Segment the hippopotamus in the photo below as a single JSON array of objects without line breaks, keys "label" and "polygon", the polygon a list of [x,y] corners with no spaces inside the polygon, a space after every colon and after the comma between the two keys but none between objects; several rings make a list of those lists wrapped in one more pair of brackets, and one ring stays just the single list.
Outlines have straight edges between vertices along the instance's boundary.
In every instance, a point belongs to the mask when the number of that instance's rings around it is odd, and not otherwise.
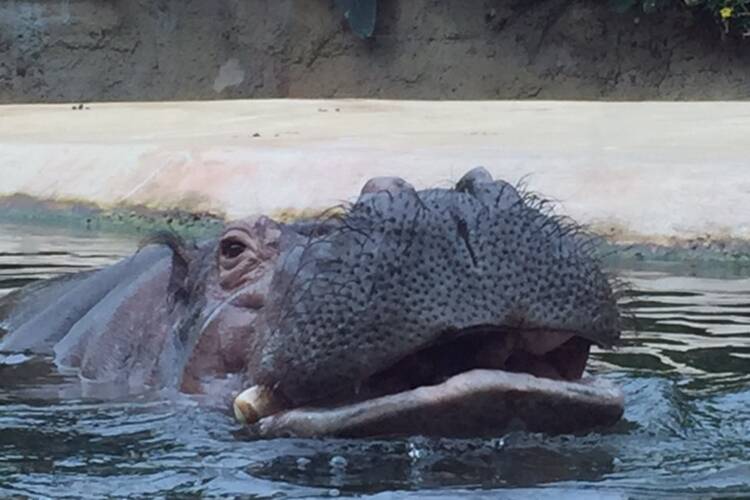
[{"label": "hippopotamus", "polygon": [[583,432],[617,422],[623,414],[623,395],[617,387],[585,371],[591,346],[608,349],[619,343],[621,318],[615,285],[595,256],[590,237],[575,223],[554,213],[541,198],[494,178],[481,166],[468,172],[452,187],[417,190],[402,178],[375,178],[366,183],[356,201],[322,216],[282,223],[261,215],[227,223],[220,237],[189,243],[170,233],[158,233],[147,239],[134,255],[110,266],[31,284],[0,300],[0,326],[7,332],[0,344],[0,352],[47,356],[61,372],[78,376],[84,396],[99,398],[125,397],[153,391],[176,390],[221,403],[258,436],[374,436],[419,434],[445,436],[497,435],[516,428],[553,433]]}]

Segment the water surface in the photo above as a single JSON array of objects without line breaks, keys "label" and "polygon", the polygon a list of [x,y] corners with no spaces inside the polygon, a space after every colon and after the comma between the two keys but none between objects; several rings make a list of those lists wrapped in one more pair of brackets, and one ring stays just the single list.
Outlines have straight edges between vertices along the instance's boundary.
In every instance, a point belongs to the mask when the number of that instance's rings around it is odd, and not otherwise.
[{"label": "water surface", "polygon": [[[459,493],[488,498],[528,496],[534,498],[669,497],[750,495],[750,279],[710,279],[647,271],[623,271],[634,289],[625,301],[636,317],[623,346],[614,352],[596,352],[590,369],[622,386],[626,395],[626,418],[612,429],[579,436],[548,436],[519,432],[484,440],[429,439],[422,437],[384,440],[290,439],[255,441],[248,438],[228,414],[203,408],[186,396],[174,395],[104,402],[54,397],[64,381],[39,358],[0,367],[0,496],[92,498],[125,496],[146,498],[197,496],[288,497],[371,495],[380,498],[423,496],[448,498]],[[136,249],[137,239],[0,224],[0,295],[36,279],[108,264]]]}]

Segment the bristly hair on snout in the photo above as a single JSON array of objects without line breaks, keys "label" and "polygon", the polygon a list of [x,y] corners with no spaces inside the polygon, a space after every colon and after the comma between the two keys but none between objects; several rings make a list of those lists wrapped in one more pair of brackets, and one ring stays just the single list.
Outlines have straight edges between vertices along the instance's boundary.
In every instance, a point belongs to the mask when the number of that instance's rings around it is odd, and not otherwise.
[{"label": "bristly hair on snout", "polygon": [[[537,211],[542,215],[555,221],[559,230],[558,234],[573,234],[579,242],[579,250],[582,254],[595,261],[602,267],[604,258],[608,255],[600,251],[606,244],[604,237],[594,232],[589,226],[578,222],[568,216],[557,213],[561,202],[547,197],[529,188],[528,183],[530,175],[526,175],[517,181],[514,186],[528,207]],[[614,272],[602,269],[612,290],[613,297],[617,304],[620,317],[620,328],[627,326],[637,334],[637,324],[634,313],[628,308],[629,302],[623,301],[633,295],[633,288],[631,283]]]}]

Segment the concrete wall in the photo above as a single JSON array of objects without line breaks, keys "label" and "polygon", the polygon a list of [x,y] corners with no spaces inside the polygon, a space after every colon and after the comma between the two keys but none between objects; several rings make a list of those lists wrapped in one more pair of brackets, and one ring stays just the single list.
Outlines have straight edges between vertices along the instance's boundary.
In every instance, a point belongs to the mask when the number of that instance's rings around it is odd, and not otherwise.
[{"label": "concrete wall", "polygon": [[750,211],[745,209],[750,188],[747,160],[747,132],[750,128],[750,103],[425,102],[348,100],[263,100],[171,103],[93,104],[79,110],[67,105],[0,106],[0,196],[21,193],[44,199],[87,201],[106,207],[133,205],[223,213],[232,219],[250,214],[326,207],[355,197],[367,177],[399,174],[419,187],[448,186],[474,165],[484,165],[498,177],[514,182],[524,178],[528,187],[559,201],[561,211],[619,242],[669,242],[698,237],[717,240],[750,239]]},{"label": "concrete wall", "polygon": [[746,42],[721,41],[720,30],[713,21],[679,7],[656,15],[614,15],[605,0],[381,0],[374,39],[363,41],[346,30],[332,0],[3,0],[0,4],[0,102],[32,102],[203,99],[254,97],[361,97],[424,99],[692,99],[733,99],[750,97],[750,51]]}]

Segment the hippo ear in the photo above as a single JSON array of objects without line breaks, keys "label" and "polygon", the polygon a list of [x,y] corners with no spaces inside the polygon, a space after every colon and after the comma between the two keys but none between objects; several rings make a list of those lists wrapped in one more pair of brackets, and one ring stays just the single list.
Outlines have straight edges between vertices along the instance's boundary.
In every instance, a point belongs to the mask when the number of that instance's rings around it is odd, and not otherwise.
[{"label": "hippo ear", "polygon": [[167,289],[167,295],[172,304],[177,303],[185,304],[190,294],[188,283],[189,269],[189,263],[193,260],[189,253],[196,250],[193,244],[191,249],[186,242],[176,233],[171,231],[158,231],[142,240],[139,247],[142,248],[148,245],[164,245],[172,251],[171,270],[169,277]]}]

